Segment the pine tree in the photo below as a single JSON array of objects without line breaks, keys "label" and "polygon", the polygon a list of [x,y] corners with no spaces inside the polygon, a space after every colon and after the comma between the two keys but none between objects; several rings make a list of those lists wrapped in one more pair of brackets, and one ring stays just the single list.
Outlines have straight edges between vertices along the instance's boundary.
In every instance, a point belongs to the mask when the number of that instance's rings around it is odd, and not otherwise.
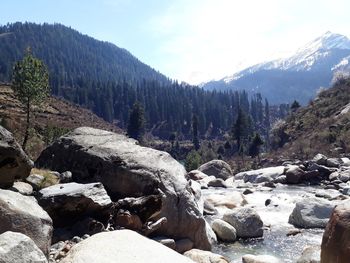
[{"label": "pine tree", "polygon": [[290,109],[291,107],[292,112],[295,112],[298,108],[302,107],[301,106],[298,101],[294,100],[294,101],[291,106]]},{"label": "pine tree", "polygon": [[144,133],[145,120],[144,117],[144,111],[142,106],[138,101],[136,102],[135,102],[130,113],[128,125],[127,130],[127,132],[130,137],[141,141]]},{"label": "pine tree", "polygon": [[193,115],[192,120],[192,127],[193,143],[196,151],[197,150],[200,148],[200,144],[198,134],[198,119],[197,115]]},{"label": "pine tree", "polygon": [[235,123],[234,123],[232,131],[233,139],[237,141],[237,149],[241,149],[241,146],[245,146],[243,145],[249,134],[249,122],[247,114],[241,109],[243,108],[239,108],[237,118]]},{"label": "pine tree", "polygon": [[16,62],[13,68],[12,81],[12,89],[14,90],[14,94],[25,107],[26,115],[26,124],[25,133],[23,141],[22,146],[25,151],[26,145],[29,137],[30,119],[31,107],[34,105],[40,105],[48,97],[50,92],[49,87],[49,78],[48,71],[44,63],[40,60],[34,57],[31,53],[30,47],[28,48],[24,57],[23,60]]},{"label": "pine tree", "polygon": [[260,148],[264,143],[259,134],[260,133],[255,133],[255,134],[251,142],[249,149],[249,155],[253,158],[258,157],[259,159],[260,149]]}]

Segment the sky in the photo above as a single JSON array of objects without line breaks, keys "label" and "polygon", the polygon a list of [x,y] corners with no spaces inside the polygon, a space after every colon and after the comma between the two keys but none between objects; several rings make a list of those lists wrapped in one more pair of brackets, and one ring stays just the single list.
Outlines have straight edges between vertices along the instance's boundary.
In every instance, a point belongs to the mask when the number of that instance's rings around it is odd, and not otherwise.
[{"label": "sky", "polygon": [[171,78],[192,84],[196,84],[225,77],[254,64],[290,55],[299,48],[327,31],[350,36],[350,0],[1,0],[0,24],[4,25],[10,22],[25,21],[40,23],[61,23],[100,40],[108,41],[129,51],[140,60]]}]

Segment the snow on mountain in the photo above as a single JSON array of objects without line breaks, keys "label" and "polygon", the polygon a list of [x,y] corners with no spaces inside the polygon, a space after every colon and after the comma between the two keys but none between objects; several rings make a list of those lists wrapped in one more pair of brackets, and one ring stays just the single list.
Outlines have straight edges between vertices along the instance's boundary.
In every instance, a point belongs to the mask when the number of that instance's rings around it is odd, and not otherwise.
[{"label": "snow on mountain", "polygon": [[[288,58],[284,59],[280,59],[264,63],[259,64],[248,68],[242,71],[229,76],[222,79],[225,83],[229,83],[240,78],[248,73],[253,73],[260,70],[270,70],[277,69],[281,70],[298,71],[307,71],[314,70],[317,66],[319,61],[325,60],[333,55],[333,50],[350,50],[350,40],[345,36],[339,34],[335,34],[328,31],[326,33],[305,45],[304,47],[298,49],[296,53],[292,56]],[[346,65],[349,57],[344,60],[337,61],[337,63],[333,65],[329,65],[331,70],[336,70]]]}]

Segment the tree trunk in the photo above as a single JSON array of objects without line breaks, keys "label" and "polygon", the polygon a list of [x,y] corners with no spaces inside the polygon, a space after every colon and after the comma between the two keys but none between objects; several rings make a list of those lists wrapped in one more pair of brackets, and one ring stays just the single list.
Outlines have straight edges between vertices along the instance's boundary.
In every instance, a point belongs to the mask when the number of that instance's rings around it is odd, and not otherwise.
[{"label": "tree trunk", "polygon": [[26,152],[26,146],[29,136],[30,120],[30,103],[29,99],[28,99],[26,107],[26,114],[27,112],[26,120],[26,126],[24,139],[22,145],[23,150]]}]

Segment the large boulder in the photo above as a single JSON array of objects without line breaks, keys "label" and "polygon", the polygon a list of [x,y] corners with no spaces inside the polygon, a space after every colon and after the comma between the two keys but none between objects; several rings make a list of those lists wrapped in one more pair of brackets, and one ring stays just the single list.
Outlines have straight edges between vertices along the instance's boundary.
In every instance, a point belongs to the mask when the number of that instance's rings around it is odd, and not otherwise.
[{"label": "large boulder", "polygon": [[52,219],[55,226],[66,226],[71,224],[84,217],[97,215],[102,217],[104,213],[108,215],[107,209],[112,205],[112,202],[106,191],[101,183],[82,184],[74,183],[68,183],[66,184],[58,184],[43,189],[39,192],[38,201],[39,203],[48,213]]},{"label": "large boulder", "polygon": [[231,168],[230,165],[225,162],[221,160],[213,160],[211,161],[206,163],[202,165],[198,168],[198,170],[210,176],[215,176],[216,178],[220,178],[224,180],[228,179],[228,178],[233,176],[233,173]]},{"label": "large boulder", "polygon": [[350,201],[346,201],[336,206],[332,213],[331,217],[327,225],[323,236],[321,248],[321,263],[339,262],[349,262],[350,254]]},{"label": "large boulder", "polygon": [[71,171],[73,181],[80,183],[90,183],[98,181],[102,183],[110,196],[114,199],[126,197],[138,197],[147,195],[163,193],[161,210],[155,219],[166,217],[168,222],[153,234],[168,236],[175,239],[188,238],[192,240],[197,248],[210,249],[211,245],[207,233],[204,219],[187,182],[185,177],[186,173],[185,168],[167,153],[138,145],[137,141],[128,138],[123,135],[97,129],[81,127],[62,137],[44,150],[38,159],[36,165],[60,172]]},{"label": "large boulder", "polygon": [[292,166],[288,166],[286,173],[286,179],[288,184],[297,184],[301,182],[305,173],[300,167],[295,165],[290,165]]},{"label": "large boulder", "polygon": [[245,238],[262,237],[263,235],[263,223],[260,217],[253,208],[237,208],[225,213],[222,219],[230,224],[236,229],[237,237]]},{"label": "large boulder", "polygon": [[320,246],[318,245],[314,245],[316,246],[309,246],[304,249],[301,256],[300,257],[297,261],[296,263],[320,263]]},{"label": "large boulder", "polygon": [[0,235],[0,263],[26,263],[30,262],[41,263],[46,263],[48,262],[45,256],[42,251],[38,248],[32,239],[21,233],[8,231]]},{"label": "large boulder", "polygon": [[33,165],[32,161],[29,158],[24,152],[17,142],[16,142],[11,133],[1,126],[0,127],[0,188],[8,188],[12,186],[15,180],[23,180],[29,175]]},{"label": "large boulder", "polygon": [[280,176],[284,174],[286,167],[282,166],[278,166],[276,167],[271,167],[248,171],[239,173],[235,175],[236,180],[237,179],[243,179],[245,183],[246,182],[257,183],[270,182],[274,180]]},{"label": "large boulder", "polygon": [[296,203],[296,205],[291,214],[289,218],[289,223],[297,227],[304,228],[325,228],[335,205],[332,203],[323,199],[309,198]]},{"label": "large boulder", "polygon": [[117,230],[119,231],[105,232],[96,234],[89,238],[84,240],[73,247],[61,262],[62,263],[86,263],[90,262],[107,263],[123,262],[134,263],[144,262],[161,263],[165,262],[190,263],[193,261],[169,248],[153,240],[147,238],[131,230]]},{"label": "large boulder", "polygon": [[9,190],[0,190],[0,233],[3,233],[7,231],[20,232],[31,238],[42,251],[47,255],[50,247],[52,234],[52,221],[48,214],[40,207],[34,197],[25,196]]},{"label": "large boulder", "polygon": [[184,253],[184,257],[185,256],[189,258],[195,262],[200,263],[229,263],[229,261],[221,255],[210,252],[197,249],[192,249]]}]

